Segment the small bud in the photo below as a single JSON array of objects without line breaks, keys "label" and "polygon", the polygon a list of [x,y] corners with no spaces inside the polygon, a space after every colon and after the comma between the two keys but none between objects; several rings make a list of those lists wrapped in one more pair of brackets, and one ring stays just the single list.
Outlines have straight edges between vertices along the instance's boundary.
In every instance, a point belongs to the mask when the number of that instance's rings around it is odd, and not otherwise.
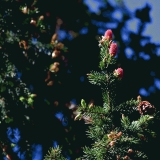
[{"label": "small bud", "polygon": [[33,98],[37,96],[36,94],[31,94],[30,97]]},{"label": "small bud", "polygon": [[122,115],[122,119],[126,118],[125,117],[123,113]]},{"label": "small bud", "polygon": [[39,20],[43,20],[44,18],[44,16],[42,14],[39,18]]},{"label": "small bud", "polygon": [[16,146],[16,144],[12,143],[11,142],[11,146],[12,148]]},{"label": "small bud", "polygon": [[50,71],[53,72],[57,73],[59,71],[59,67],[58,69],[57,65],[53,64],[52,66],[51,64]]},{"label": "small bud", "polygon": [[113,131],[111,131],[110,134],[114,135],[117,134]]},{"label": "small bud", "polygon": [[22,40],[19,42],[20,49],[21,48],[27,49],[28,48],[27,43],[26,41]]},{"label": "small bud", "polygon": [[30,22],[30,24],[36,25],[36,20],[32,19]]},{"label": "small bud", "polygon": [[54,50],[52,54],[52,58],[56,58],[57,57],[60,55],[60,51],[56,50]]},{"label": "small bud", "polygon": [[22,10],[23,13],[26,14],[28,13],[28,8],[27,7],[23,7]]},{"label": "small bud", "polygon": [[89,108],[92,108],[94,105],[94,100],[91,100],[88,105],[89,105]]},{"label": "small bud", "polygon": [[134,152],[132,149],[129,149],[128,152],[130,154]]},{"label": "small bud", "polygon": [[54,44],[57,39],[58,39],[58,35],[56,33],[52,36],[51,40],[51,44]]},{"label": "small bud", "polygon": [[11,156],[8,154],[7,153],[6,158],[9,160],[11,160]]},{"label": "small bud", "polygon": [[115,136],[118,138],[120,138],[122,134],[122,132],[120,132]]},{"label": "small bud", "polygon": [[101,38],[103,39],[99,41],[99,47],[103,46],[104,44],[104,38]]},{"label": "small bud", "polygon": [[82,99],[81,101],[81,105],[84,109],[86,107],[86,103],[84,99]]},{"label": "small bud", "polygon": [[75,120],[79,119],[81,117],[81,113],[80,113],[73,119]]},{"label": "small bud", "polygon": [[3,152],[6,152],[7,148],[7,146],[5,146],[2,148]]},{"label": "small bud", "polygon": [[114,135],[112,134],[107,134],[107,136],[109,139],[113,139],[114,137]]},{"label": "small bud", "polygon": [[116,133],[114,132],[110,132],[110,134],[107,134],[108,138],[111,139],[115,138]]},{"label": "small bud", "polygon": [[116,142],[115,141],[111,141],[109,144],[110,146],[114,146]]},{"label": "small bud", "polygon": [[34,102],[32,98],[28,98],[27,102],[29,103],[27,104],[31,104],[30,105]]},{"label": "small bud", "polygon": [[95,105],[92,103],[91,103],[89,104],[89,108],[91,108]]},{"label": "small bud", "polygon": [[118,155],[116,156],[117,160],[120,160],[120,156]]},{"label": "small bud", "polygon": [[25,98],[21,96],[19,99],[21,102],[24,102]]},{"label": "small bud", "polygon": [[59,62],[55,62],[52,64],[58,67],[60,64]]},{"label": "small bud", "polygon": [[49,81],[47,84],[47,86],[53,86],[54,82],[55,81]]},{"label": "small bud", "polygon": [[130,158],[127,156],[126,156],[122,159],[127,160]]},{"label": "small bud", "polygon": [[140,95],[138,96],[137,97],[137,101],[140,102],[142,101],[142,99]]}]

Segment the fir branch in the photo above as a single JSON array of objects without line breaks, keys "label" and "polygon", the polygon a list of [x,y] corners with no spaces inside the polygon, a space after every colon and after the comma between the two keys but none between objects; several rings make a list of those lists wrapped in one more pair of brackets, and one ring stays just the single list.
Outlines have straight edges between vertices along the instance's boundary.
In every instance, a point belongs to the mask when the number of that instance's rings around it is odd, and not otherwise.
[{"label": "fir branch", "polygon": [[81,112],[82,111],[85,115],[85,113],[89,114],[89,113],[93,114],[97,114],[103,116],[104,115],[105,117],[106,113],[106,110],[105,112],[101,106],[94,106],[90,108],[88,107],[84,109],[82,108]]},{"label": "fir branch", "polygon": [[147,128],[147,127],[149,123],[153,118],[154,117],[147,115],[143,115],[145,116],[141,116],[139,120],[135,121],[132,122],[129,128],[131,129],[129,130],[136,131],[134,132],[139,131],[143,129]]},{"label": "fir branch", "polygon": [[123,128],[126,129],[128,129],[130,124],[130,121],[128,117],[126,115],[126,118],[123,114],[122,116],[121,123]]},{"label": "fir branch", "polygon": [[100,58],[103,60],[108,54],[109,56],[108,51],[109,42],[107,41],[102,42],[104,43],[104,44],[100,46]]},{"label": "fir branch", "polygon": [[145,153],[138,151],[137,150],[135,157],[136,158],[138,158],[146,160],[148,159],[147,155]]},{"label": "fir branch", "polygon": [[114,91],[116,89],[116,85],[115,80],[113,76],[113,75],[112,71],[111,73],[107,73],[106,76],[107,82],[106,80],[106,85],[101,87],[102,91],[102,96],[104,104],[104,108],[107,110],[108,110],[112,109],[110,110],[114,111],[115,101],[115,96],[116,98],[115,94],[116,95]]},{"label": "fir branch", "polygon": [[125,113],[128,113],[129,114],[133,112],[137,111],[137,106],[139,102],[136,100],[132,99],[130,100],[129,100],[117,106],[116,106],[114,110],[119,112],[127,114]]},{"label": "fir branch", "polygon": [[95,106],[91,107],[87,106],[83,107],[85,106],[80,106],[77,108],[77,112],[84,116],[91,117],[98,116],[96,117],[102,118],[106,117],[107,114],[108,116],[108,111],[104,110],[101,106]]},{"label": "fir branch", "polygon": [[[100,160],[105,159],[106,149],[107,148],[101,147],[94,147],[90,149],[89,147],[84,147],[83,150],[85,154],[83,157],[87,160]],[[84,160],[83,158],[82,160]]]},{"label": "fir branch", "polygon": [[120,143],[125,143],[126,145],[139,144],[140,142],[141,141],[137,138],[133,137],[129,136],[131,137],[126,136],[122,136],[119,140]]},{"label": "fir branch", "polygon": [[56,148],[50,148],[47,155],[44,157],[44,160],[68,160],[62,156],[61,153],[61,149],[58,145]]},{"label": "fir branch", "polygon": [[90,75],[89,73],[88,76],[89,82],[92,84],[101,86],[102,84],[106,84],[106,74],[104,73],[100,73],[96,71],[91,71]]}]

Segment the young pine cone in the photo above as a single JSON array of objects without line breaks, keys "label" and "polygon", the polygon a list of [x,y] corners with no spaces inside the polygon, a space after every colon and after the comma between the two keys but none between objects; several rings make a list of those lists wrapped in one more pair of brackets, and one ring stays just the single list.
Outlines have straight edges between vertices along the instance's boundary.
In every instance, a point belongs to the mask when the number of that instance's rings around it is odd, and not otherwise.
[{"label": "young pine cone", "polygon": [[58,35],[56,33],[52,36],[51,40],[51,44],[55,44],[55,41],[58,39]]},{"label": "young pine cone", "polygon": [[55,49],[52,54],[52,58],[56,58],[62,53],[60,51]]},{"label": "young pine cone", "polygon": [[138,106],[138,110],[141,115],[150,115],[154,114],[156,110],[154,106],[152,105],[147,101],[141,101]]}]

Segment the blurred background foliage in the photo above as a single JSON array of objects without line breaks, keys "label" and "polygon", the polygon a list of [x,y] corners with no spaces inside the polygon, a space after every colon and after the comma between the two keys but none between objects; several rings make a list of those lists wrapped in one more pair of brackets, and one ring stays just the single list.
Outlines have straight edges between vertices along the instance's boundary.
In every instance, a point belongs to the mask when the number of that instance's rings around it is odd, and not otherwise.
[{"label": "blurred background foliage", "polygon": [[[102,36],[107,29],[113,29],[114,37],[119,45],[118,56],[117,54],[118,65],[124,69],[124,77],[122,82],[117,88],[117,95],[119,98],[119,103],[132,98],[136,98],[140,94],[143,100],[147,100],[154,104],[157,109],[159,108],[160,84],[159,59],[158,51],[160,44],[151,41],[151,37],[143,35],[143,33],[147,26],[152,20],[150,14],[152,7],[149,3],[137,9],[132,14],[123,0],[116,0],[112,1],[102,0],[72,0],[68,1],[64,0],[10,0],[1,0],[0,5],[0,65],[1,69],[0,80],[0,94],[1,120],[0,129],[1,135],[0,140],[3,153],[1,159],[5,158],[4,154],[11,155],[12,159],[30,159],[39,160],[43,158],[50,146],[62,145],[63,153],[69,159],[74,159],[82,154],[82,146],[91,144],[85,135],[85,130],[87,126],[81,121],[74,121],[74,111],[82,98],[88,102],[92,101],[96,104],[102,104],[102,99],[100,89],[88,83],[86,74],[93,70],[98,70],[99,56],[99,52],[98,41],[100,36]],[[54,33],[58,33],[58,41],[62,42],[66,47],[61,54],[66,58],[51,58],[55,46],[50,43]],[[58,61],[61,65],[60,70],[53,78],[55,82],[53,86],[49,86],[45,81],[49,67],[53,63]],[[129,27],[131,19],[135,19],[138,21],[137,32],[133,32]],[[22,103],[19,98],[28,97],[26,103]],[[33,101],[27,95],[36,94]]]}]

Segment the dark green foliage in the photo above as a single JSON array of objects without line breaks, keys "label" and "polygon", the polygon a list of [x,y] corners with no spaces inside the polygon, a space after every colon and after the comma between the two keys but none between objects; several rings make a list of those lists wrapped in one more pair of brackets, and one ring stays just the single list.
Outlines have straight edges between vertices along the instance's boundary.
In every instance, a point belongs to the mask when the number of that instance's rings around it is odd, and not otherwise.
[{"label": "dark green foliage", "polygon": [[84,99],[81,100],[81,106],[78,107],[77,112],[78,113],[74,120],[84,119],[87,124],[90,124],[88,130],[86,131],[89,138],[90,138],[94,141],[91,147],[83,147],[84,157],[78,159],[95,160],[105,160],[113,159],[117,160],[124,159],[148,159],[147,154],[148,154],[145,150],[145,145],[150,142],[154,140],[156,133],[151,127],[154,123],[154,119],[156,119],[156,114],[152,115],[146,114],[148,115],[140,115],[137,107],[141,100],[140,97],[136,100],[132,99],[121,104],[116,103],[116,98],[114,91],[119,77],[122,72],[115,73],[118,71],[123,70],[121,69],[113,70],[113,68],[108,66],[115,64],[115,59],[113,64],[112,62],[113,58],[108,51],[110,44],[108,41],[102,45],[101,55],[101,63],[105,59],[107,63],[104,63],[101,68],[103,70],[99,72],[93,71],[87,75],[90,83],[95,84],[101,86],[103,99],[104,103],[103,107],[97,106],[93,104],[87,105]]},{"label": "dark green foliage", "polygon": [[[140,129],[139,137],[146,135],[145,139],[151,141],[153,132],[153,138],[156,134],[149,129],[160,128],[147,122],[152,122],[152,119],[141,119],[137,109],[138,101],[134,100],[129,101],[123,104],[118,103],[136,96],[138,91],[141,86],[149,87],[155,77],[150,76],[150,71],[155,71],[155,75],[159,77],[159,57],[155,56],[158,46],[149,42],[149,37],[142,36],[146,23],[150,21],[149,13],[150,7],[146,6],[146,8],[137,10],[135,15],[141,20],[139,25],[137,34],[130,31],[125,27],[128,20],[130,20],[130,13],[124,10],[121,23],[112,17],[112,13],[120,7],[110,5],[110,3],[106,3],[101,11],[101,15],[87,12],[83,12],[88,8],[82,4],[82,1],[76,0],[67,1],[63,0],[29,1],[25,0],[19,1],[14,1],[2,0],[0,3],[0,28],[1,32],[0,41],[0,63],[1,73],[0,78],[1,106],[1,131],[4,131],[9,125],[18,126],[25,124],[22,128],[24,134],[31,127],[27,127],[35,121],[37,125],[43,124],[38,131],[44,130],[45,133],[39,132],[33,133],[35,137],[39,136],[39,139],[44,139],[46,134],[46,141],[56,132],[55,129],[51,130],[50,126],[56,126],[47,115],[53,111],[51,108],[54,100],[60,99],[65,98],[62,103],[69,97],[69,92],[72,92],[72,96],[82,97],[87,99],[94,98],[101,102],[101,95],[97,93],[99,90],[82,84],[76,83],[79,76],[84,75],[93,69],[97,69],[99,63],[99,68],[104,70],[99,72],[95,71],[91,72],[92,76],[88,76],[90,82],[101,87],[102,91],[103,107],[97,105],[91,106],[87,105],[80,109],[77,119],[84,119],[86,124],[92,124],[87,133],[89,137],[101,144],[106,145],[107,135],[111,131],[115,129],[116,133],[123,131],[124,136],[116,143],[114,154],[110,149],[107,153],[109,157],[105,156],[106,150],[101,147],[99,153],[95,145],[93,149],[93,154],[91,155],[92,150],[88,146],[88,159],[93,158],[103,159],[103,155],[107,159],[113,159],[116,157],[116,153],[120,153],[124,157],[127,153],[126,147],[123,148],[120,142],[122,141],[125,145],[129,143],[125,137],[133,135],[131,138],[132,142],[136,142],[134,131]],[[53,74],[57,85],[60,79],[65,84],[69,84],[63,91],[57,87],[49,89],[44,84],[45,75],[53,61],[44,52],[44,48],[51,53],[55,45],[50,45],[50,38],[55,31],[57,19],[55,19],[60,17],[64,23],[61,28],[76,35],[70,42],[66,39],[65,43],[70,46],[71,50],[70,59],[73,65],[72,71],[76,78],[71,76],[70,80],[60,74]],[[106,52],[108,42],[101,48],[99,55],[96,39],[98,27],[93,25],[92,20],[98,22],[103,21],[101,27],[106,29],[104,24],[116,21],[117,26],[114,30],[115,37],[120,43],[120,52],[118,56],[118,67],[122,62],[126,75],[117,89],[117,79],[113,76],[116,60],[110,57]],[[124,53],[126,47],[131,47],[135,54],[130,60],[127,60]],[[30,97],[32,93],[28,88],[32,82],[39,97]],[[151,61],[144,61],[140,56],[140,51],[145,51],[147,55],[151,56]],[[159,104],[158,92],[156,88],[157,93],[152,94],[152,102]],[[120,34],[124,29],[128,34],[128,39],[126,43],[122,38],[122,34]],[[22,73],[22,80],[18,81],[15,77],[17,70]],[[146,157],[141,152],[137,152],[134,158],[141,159]],[[85,35],[80,35],[79,32],[85,26],[89,32]],[[124,115],[127,124],[124,128],[121,122],[122,115]],[[39,17],[49,12],[51,16],[49,17],[45,16],[44,20],[39,20]],[[1,138],[9,147],[9,142],[4,141],[7,139],[1,132]],[[31,19],[37,20],[37,26],[30,24]],[[27,41],[28,45],[27,52],[23,43],[18,43],[23,41]],[[25,15],[22,10],[26,7],[31,8]],[[38,39],[36,44],[31,43],[33,37]],[[141,45],[142,39],[147,41],[145,45]],[[148,129],[142,129],[142,125],[148,125]],[[102,59],[98,64],[97,55]],[[68,145],[64,145],[63,149],[67,150]],[[123,1],[117,1],[118,3],[123,5]],[[79,141],[81,147],[85,143]],[[58,135],[64,131],[57,131]],[[150,150],[149,142],[147,151]],[[136,122],[137,120],[142,122],[141,124]],[[26,134],[24,139],[29,137]],[[67,48],[63,48],[64,53]],[[139,150],[144,150],[142,146]],[[79,131],[84,130],[80,127]],[[72,146],[73,151],[76,147]],[[123,130],[126,126],[126,132]],[[35,140],[29,140],[31,143]],[[145,140],[143,146],[146,146]],[[45,127],[47,123],[49,127]],[[151,146],[155,146],[153,142]],[[69,141],[72,140],[72,135]],[[131,144],[132,146],[137,143]]]},{"label": "dark green foliage", "polygon": [[44,160],[66,160],[66,158],[64,158],[61,154],[61,148],[59,147],[56,148],[52,149],[54,148],[50,148],[50,150],[49,150],[47,155],[45,156]]}]

